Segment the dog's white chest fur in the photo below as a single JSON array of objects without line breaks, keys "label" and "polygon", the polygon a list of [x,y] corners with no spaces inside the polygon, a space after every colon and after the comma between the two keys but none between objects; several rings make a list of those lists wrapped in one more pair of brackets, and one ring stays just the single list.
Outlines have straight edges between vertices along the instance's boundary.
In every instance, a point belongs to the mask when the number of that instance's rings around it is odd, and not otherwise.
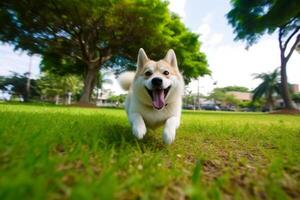
[{"label": "dog's white chest fur", "polygon": [[129,90],[125,105],[125,108],[132,127],[132,132],[138,139],[142,139],[146,133],[148,128],[153,129],[158,127],[164,125],[163,134],[163,139],[166,144],[169,144],[173,142],[175,138],[176,130],[179,127],[181,114],[182,98],[184,83],[181,75],[178,70],[176,58],[175,54],[173,50],[169,50],[164,60],[156,62],[149,60],[143,49],[140,49],[138,57],[138,67],[135,73],[126,72],[119,77],[119,81],[123,89]]},{"label": "dog's white chest fur", "polygon": [[142,117],[144,121],[146,126],[152,129],[154,129],[158,127],[163,125],[170,117],[176,116],[180,117],[181,107],[181,98],[179,94],[177,101],[170,103],[168,103],[165,107],[160,110],[156,110],[151,106],[147,106],[139,102],[139,100],[135,97],[134,92],[135,91],[131,91],[128,95],[126,100],[125,107],[127,114],[129,115],[132,113],[139,113]]}]

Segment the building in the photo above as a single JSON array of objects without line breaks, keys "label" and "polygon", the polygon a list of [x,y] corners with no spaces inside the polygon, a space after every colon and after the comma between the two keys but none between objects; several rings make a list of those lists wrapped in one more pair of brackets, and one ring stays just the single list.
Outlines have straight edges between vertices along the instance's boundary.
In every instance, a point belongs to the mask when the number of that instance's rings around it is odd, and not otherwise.
[{"label": "building", "polygon": [[103,90],[99,90],[98,95],[96,101],[96,105],[99,106],[105,106],[110,105],[109,98],[112,96],[113,92],[109,89],[101,89]]},{"label": "building", "polygon": [[243,92],[232,91],[225,93],[228,94],[232,95],[237,99],[243,102],[250,101],[252,100],[252,94],[249,92]]},{"label": "building", "polygon": [[299,85],[297,84],[291,84],[291,87],[292,93],[299,93]]}]

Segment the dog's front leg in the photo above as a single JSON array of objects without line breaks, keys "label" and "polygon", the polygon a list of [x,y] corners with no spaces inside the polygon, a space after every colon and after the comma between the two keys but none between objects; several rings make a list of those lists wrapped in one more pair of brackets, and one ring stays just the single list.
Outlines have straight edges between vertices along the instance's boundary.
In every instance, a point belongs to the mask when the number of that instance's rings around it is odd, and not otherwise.
[{"label": "dog's front leg", "polygon": [[175,140],[176,130],[178,128],[179,124],[179,118],[174,116],[174,117],[169,118],[166,122],[165,125],[163,132],[163,139],[164,143],[169,144],[170,144]]},{"label": "dog's front leg", "polygon": [[139,113],[131,113],[129,117],[132,127],[133,134],[139,139],[142,139],[146,133],[146,127],[144,121],[142,117]]}]

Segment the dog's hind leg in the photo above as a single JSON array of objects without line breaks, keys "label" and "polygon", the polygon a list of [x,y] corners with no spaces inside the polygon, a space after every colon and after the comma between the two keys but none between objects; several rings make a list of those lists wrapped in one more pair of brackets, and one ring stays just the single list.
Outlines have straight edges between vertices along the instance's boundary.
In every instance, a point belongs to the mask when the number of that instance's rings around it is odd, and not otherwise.
[{"label": "dog's hind leg", "polygon": [[164,143],[169,144],[170,144],[175,140],[176,130],[178,128],[179,124],[179,118],[174,116],[174,117],[169,118],[166,122],[165,125],[163,132],[163,139]]},{"label": "dog's hind leg", "polygon": [[129,119],[131,123],[132,127],[133,134],[139,139],[142,139],[146,133],[146,127],[144,121],[142,117],[139,113],[132,113],[130,114],[129,115]]}]

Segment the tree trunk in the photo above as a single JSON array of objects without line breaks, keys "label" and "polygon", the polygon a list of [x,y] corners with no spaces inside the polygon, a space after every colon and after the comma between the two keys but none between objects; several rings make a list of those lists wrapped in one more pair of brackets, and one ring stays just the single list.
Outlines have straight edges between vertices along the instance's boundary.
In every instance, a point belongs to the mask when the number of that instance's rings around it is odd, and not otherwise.
[{"label": "tree trunk", "polygon": [[292,101],[289,92],[288,82],[287,78],[286,65],[287,63],[284,58],[281,58],[281,67],[280,65],[281,71],[281,90],[282,94],[281,95],[283,99],[284,103],[286,109],[295,109],[292,103]]},{"label": "tree trunk", "polygon": [[296,109],[293,104],[289,93],[289,89],[287,77],[286,66],[287,68],[287,63],[289,60],[295,49],[300,41],[300,34],[298,34],[290,49],[287,53],[287,55],[285,55],[288,45],[291,40],[297,33],[300,29],[299,27],[295,28],[295,30],[288,37],[284,43],[282,39],[284,36],[286,26],[284,26],[279,28],[279,36],[278,38],[280,51],[281,67],[280,65],[281,71],[281,95],[283,99],[285,106],[286,109]]},{"label": "tree trunk", "polygon": [[274,107],[274,103],[273,92],[271,91],[269,91],[267,95],[267,103],[269,108],[269,112],[272,112]]},{"label": "tree trunk", "polygon": [[89,103],[95,83],[95,81],[97,73],[98,67],[96,66],[89,66],[86,74],[84,78],[84,86],[82,95],[79,102],[82,103]]}]

